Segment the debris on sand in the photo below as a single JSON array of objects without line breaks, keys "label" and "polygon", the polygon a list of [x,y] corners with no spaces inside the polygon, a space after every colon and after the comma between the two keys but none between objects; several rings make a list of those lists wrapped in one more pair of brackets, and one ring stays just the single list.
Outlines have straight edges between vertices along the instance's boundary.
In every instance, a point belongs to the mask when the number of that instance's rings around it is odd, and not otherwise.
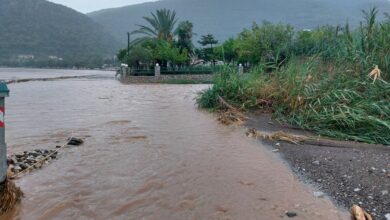
[{"label": "debris on sand", "polygon": [[4,183],[0,184],[0,215],[1,215],[13,209],[21,200],[23,196],[23,193],[20,188],[15,185],[9,178],[7,178]]},{"label": "debris on sand", "polygon": [[354,206],[351,209],[351,213],[354,219],[357,220],[372,220],[372,219],[371,215],[367,213],[364,209],[356,205],[352,205]]}]

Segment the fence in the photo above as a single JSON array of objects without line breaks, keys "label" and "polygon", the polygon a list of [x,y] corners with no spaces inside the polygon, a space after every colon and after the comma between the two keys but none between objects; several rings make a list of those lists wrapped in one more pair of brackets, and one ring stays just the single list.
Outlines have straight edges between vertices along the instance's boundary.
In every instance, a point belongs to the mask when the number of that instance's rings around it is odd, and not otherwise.
[{"label": "fence", "polygon": [[[161,67],[157,65],[153,68],[147,68],[141,69],[125,67],[121,67],[121,69],[117,73],[123,76],[150,76],[171,75],[211,75],[215,73],[217,73],[221,71],[226,67],[222,66],[207,66],[185,67],[179,67],[173,68]],[[244,74],[242,73],[246,72],[244,67],[240,64],[237,69],[239,74]]]}]

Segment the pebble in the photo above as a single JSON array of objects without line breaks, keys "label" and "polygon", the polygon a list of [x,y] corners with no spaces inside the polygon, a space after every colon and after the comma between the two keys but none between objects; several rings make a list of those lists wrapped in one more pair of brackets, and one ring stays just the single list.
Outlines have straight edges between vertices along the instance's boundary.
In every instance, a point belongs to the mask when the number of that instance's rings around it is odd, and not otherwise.
[{"label": "pebble", "polygon": [[21,171],[23,169],[19,166],[15,166],[13,169],[17,171]]},{"label": "pebble", "polygon": [[274,150],[271,151],[275,153],[279,152],[279,149],[276,149]]},{"label": "pebble", "polygon": [[362,190],[360,188],[356,188],[355,187],[354,192],[358,192]]},{"label": "pebble", "polygon": [[290,218],[293,218],[297,216],[297,213],[295,212],[288,211],[287,213],[286,211],[286,216]]},{"label": "pebble", "polygon": [[281,146],[281,144],[279,143],[274,144],[277,146]]},{"label": "pebble", "polygon": [[390,193],[389,192],[388,190],[384,190],[382,191],[381,192],[382,196],[384,196]]},{"label": "pebble", "polygon": [[314,196],[318,198],[322,198],[326,195],[322,192],[318,191],[316,192],[314,192]]},{"label": "pebble", "polygon": [[385,216],[386,220],[390,220],[390,213],[387,213]]},{"label": "pebble", "polygon": [[320,165],[320,161],[316,160],[316,161],[311,162],[316,165]]}]

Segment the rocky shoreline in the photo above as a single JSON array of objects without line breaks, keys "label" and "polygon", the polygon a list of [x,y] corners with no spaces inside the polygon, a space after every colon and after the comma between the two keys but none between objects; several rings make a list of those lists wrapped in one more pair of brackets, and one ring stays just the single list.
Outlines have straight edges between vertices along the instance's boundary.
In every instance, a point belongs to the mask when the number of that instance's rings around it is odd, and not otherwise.
[{"label": "rocky shoreline", "polygon": [[[58,155],[58,150],[65,146],[56,146],[56,149],[51,150],[45,149],[37,149],[29,151],[24,151],[23,153],[10,155],[7,157],[8,169],[9,174],[12,179],[20,176],[18,175],[24,172],[42,168],[43,164],[49,164],[53,160],[57,159]],[[77,146],[81,145],[85,142],[81,139],[77,138],[69,138],[66,146],[72,145]]]},{"label": "rocky shoreline", "polygon": [[[377,220],[390,220],[390,147],[379,145],[371,145],[352,142],[340,142],[335,146],[324,146],[304,144],[297,145],[290,143],[278,141],[260,140],[273,152],[279,154],[283,159],[287,161],[291,168],[302,180],[315,186],[318,191],[314,193],[317,198],[328,196],[343,208],[348,210],[355,204],[361,206]],[[293,134],[301,134],[313,135],[309,133],[298,129],[291,128],[287,128],[277,122],[273,121],[269,115],[256,115],[251,116],[245,125],[249,128],[253,128],[263,132],[271,132],[284,131]]]},{"label": "rocky shoreline", "polygon": [[48,164],[52,160],[57,159],[58,153],[57,151],[53,150],[39,149],[35,149],[37,150],[29,151],[25,151],[21,154],[18,154],[10,155],[7,160],[11,176],[15,176],[22,172],[23,172],[28,169],[40,169],[44,164]]}]

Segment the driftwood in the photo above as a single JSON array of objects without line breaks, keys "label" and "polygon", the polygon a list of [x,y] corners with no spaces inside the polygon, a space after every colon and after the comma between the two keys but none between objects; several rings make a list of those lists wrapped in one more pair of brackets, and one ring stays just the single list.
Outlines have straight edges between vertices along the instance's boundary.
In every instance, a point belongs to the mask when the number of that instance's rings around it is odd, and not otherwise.
[{"label": "driftwood", "polygon": [[346,142],[333,140],[318,138],[318,137],[299,135],[290,134],[282,131],[271,133],[257,131],[256,129],[252,128],[253,129],[248,129],[247,133],[246,133],[248,137],[259,138],[272,141],[282,141],[290,143],[297,145],[303,145],[301,144],[308,145],[338,148],[350,148],[356,146],[354,145],[344,143]]},{"label": "driftwood", "polygon": [[274,141],[283,141],[298,145],[299,144],[301,144],[309,138],[304,136],[298,135],[294,135],[286,133],[281,131],[273,133],[264,133],[260,132],[255,129],[249,129],[247,133],[247,136],[257,138],[259,137],[263,139]]},{"label": "driftwood", "polygon": [[355,220],[372,220],[372,218],[370,214],[369,214],[360,207],[356,205],[353,205],[352,209],[351,207],[351,213]]}]

